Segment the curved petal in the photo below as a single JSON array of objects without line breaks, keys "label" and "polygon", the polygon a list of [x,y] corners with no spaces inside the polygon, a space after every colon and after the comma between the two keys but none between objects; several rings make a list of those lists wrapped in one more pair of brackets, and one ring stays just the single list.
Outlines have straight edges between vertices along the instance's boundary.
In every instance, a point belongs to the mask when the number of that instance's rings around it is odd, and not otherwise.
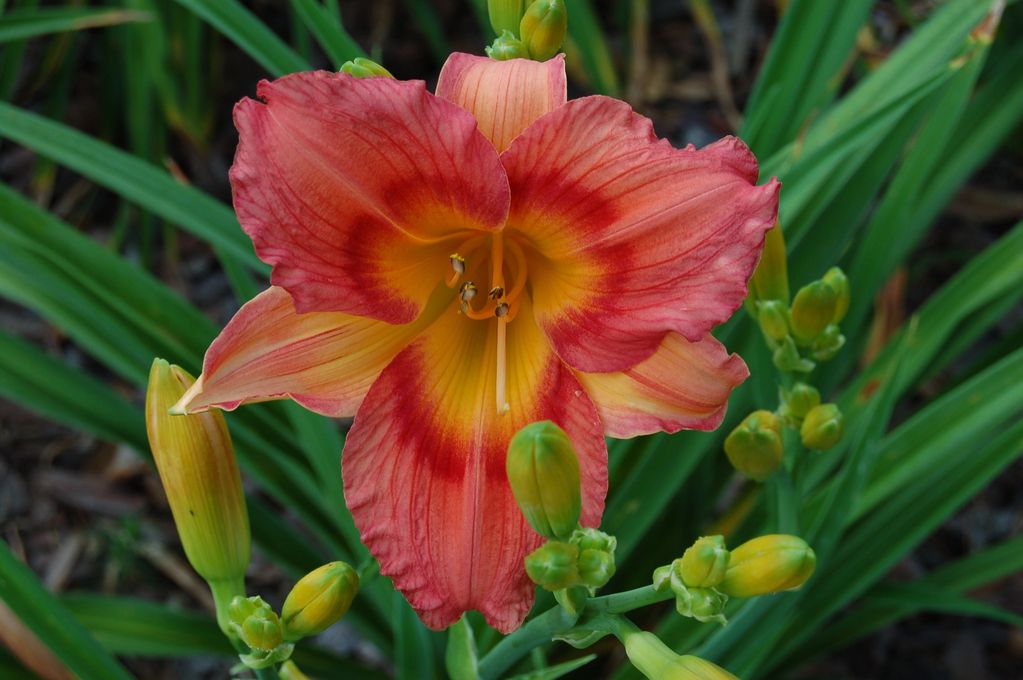
[{"label": "curved petal", "polygon": [[354,78],[344,73],[308,72],[259,83],[258,95],[266,104],[245,98],[235,108],[235,123],[241,139],[230,174],[238,220],[253,240],[258,256],[273,266],[272,282],[289,290],[299,312],[340,311],[397,323],[409,322],[419,314],[435,282],[448,273],[450,248],[470,230],[498,230],[504,225],[508,202],[507,179],[491,144],[475,129],[475,121],[460,108],[427,92],[422,82],[402,82],[387,78]]},{"label": "curved petal", "polygon": [[529,422],[550,418],[566,430],[576,446],[580,460],[583,494],[583,523],[598,525],[606,489],[606,450],[597,413],[575,377],[554,354],[527,314],[508,324],[508,413],[498,415],[495,402],[496,321],[471,322],[451,309],[397,357],[382,373],[358,411],[343,454],[345,497],[364,542],[380,562],[381,573],[390,576],[428,626],[439,629],[453,623],[465,610],[479,609],[491,625],[505,633],[517,627],[530,609],[534,588],[524,572],[523,558],[543,541],[526,523],[508,485],[505,469],[506,448],[513,433]]},{"label": "curved petal", "polygon": [[748,377],[749,371],[742,359],[736,354],[729,354],[722,344],[710,335],[698,342],[690,342],[677,333],[668,333],[653,355],[626,371],[611,373],[577,373],[578,378],[595,404],[603,422],[605,434],[610,437],[625,438],[661,431],[673,433],[682,429],[713,430],[719,426],[724,417],[730,392]]},{"label": "curved petal", "polygon": [[329,416],[340,417],[353,415],[375,379],[400,350],[412,340],[421,328],[414,324],[396,326],[380,321],[334,312],[296,313],[290,296],[282,288],[272,287],[254,298],[241,308],[207,350],[201,376],[175,407],[180,412],[202,412],[212,406],[231,411],[243,403],[290,397],[310,410]]},{"label": "curved petal", "polygon": [[567,99],[567,85],[564,56],[560,54],[543,63],[525,59],[515,59],[503,61],[461,53],[454,53],[447,59],[438,80],[435,94],[462,107],[474,116],[478,122],[480,131],[490,140],[498,151],[504,151],[517,136],[538,118],[564,104]]},{"label": "curved petal", "polygon": [[627,104],[604,96],[575,99],[532,124],[502,155],[513,193],[507,233],[516,233],[538,253],[529,266],[537,320],[562,358],[573,367],[588,372],[622,371],[653,354],[667,331],[676,331],[695,343],[734,312],[746,295],[746,285],[759,256],[765,232],[775,223],[779,184],[774,180],[757,187],[757,160],[740,140],[728,137],[705,148],[673,149],[666,140],[657,140],[649,120],[634,113]]}]

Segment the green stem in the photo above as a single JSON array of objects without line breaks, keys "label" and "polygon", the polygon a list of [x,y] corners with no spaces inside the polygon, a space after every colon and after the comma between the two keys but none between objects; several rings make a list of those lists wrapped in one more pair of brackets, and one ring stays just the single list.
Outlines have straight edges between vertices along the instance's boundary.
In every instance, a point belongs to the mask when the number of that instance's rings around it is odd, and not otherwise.
[{"label": "green stem", "polygon": [[224,634],[233,641],[234,636],[228,625],[229,620],[228,609],[235,596],[245,597],[244,577],[239,577],[235,579],[229,579],[207,582],[214,600],[216,611],[216,617],[218,625]]},{"label": "green stem", "polygon": [[603,613],[616,614],[623,613],[655,603],[673,599],[675,594],[670,590],[659,592],[651,585],[628,591],[608,595],[591,599],[587,603],[587,610],[596,613]]}]

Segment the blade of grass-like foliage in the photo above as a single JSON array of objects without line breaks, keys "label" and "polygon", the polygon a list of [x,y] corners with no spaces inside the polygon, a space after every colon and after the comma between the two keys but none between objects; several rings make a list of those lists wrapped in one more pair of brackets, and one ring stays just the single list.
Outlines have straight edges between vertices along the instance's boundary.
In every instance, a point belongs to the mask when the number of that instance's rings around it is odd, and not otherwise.
[{"label": "blade of grass-like foliage", "polygon": [[437,63],[442,65],[451,51],[444,33],[443,27],[436,10],[428,0],[402,0],[411,15],[417,28],[422,32]]},{"label": "blade of grass-like foliage", "polygon": [[0,135],[29,148],[81,174],[205,240],[260,272],[267,272],[268,268],[256,258],[250,242],[241,230],[230,208],[197,189],[181,184],[167,173],[149,163],[66,126],[0,101]]},{"label": "blade of grass-like foliage", "polygon": [[854,46],[859,29],[864,24],[873,5],[873,0],[855,0],[839,3],[819,2],[815,0],[795,0],[786,7],[767,56],[751,92],[741,136],[759,156],[766,157],[795,138],[815,112],[828,104],[842,82],[840,76]]},{"label": "blade of grass-like foliage", "polygon": [[431,638],[431,633],[420,620],[406,600],[396,591],[393,597],[393,611],[392,620],[396,636],[395,653],[396,677],[400,680],[432,680],[435,676],[439,656]]},{"label": "blade of grass-like foliage", "polygon": [[66,664],[69,670],[84,680],[130,680],[131,676],[120,664],[103,649],[60,603],[55,597],[46,591],[32,572],[15,558],[5,541],[0,541],[0,598],[30,630]]},{"label": "blade of grass-like foliage", "polygon": [[271,74],[277,77],[292,72],[311,70],[310,64],[284,42],[257,17],[237,0],[175,0],[180,4],[193,12],[238,46]]},{"label": "blade of grass-like foliage", "polygon": [[595,654],[591,654],[549,667],[514,676],[508,680],[556,680],[586,665],[597,658]]},{"label": "blade of grass-like foliage", "polygon": [[68,369],[66,365],[27,343],[0,332],[0,395],[31,410],[44,413],[49,417],[80,430],[92,433],[109,440],[127,442],[139,452],[146,451],[144,421],[139,410],[131,405],[106,385],[82,372]]},{"label": "blade of grass-like foliage", "polygon": [[152,21],[153,17],[148,13],[116,8],[55,7],[38,9],[16,10],[3,14],[0,18],[0,44],[57,33],[93,28],[113,26],[127,23]]},{"label": "blade of grass-like foliage", "polygon": [[576,57],[581,64],[586,75],[589,87],[593,92],[615,97],[620,96],[620,83],[608,47],[608,43],[597,16],[588,0],[565,0],[568,13],[568,35],[566,41],[566,51],[570,58]]},{"label": "blade of grass-like foliage", "polygon": [[340,69],[341,65],[347,61],[367,56],[365,52],[344,28],[340,21],[316,0],[291,0],[291,6],[315,38],[320,46],[329,57],[335,69]]}]

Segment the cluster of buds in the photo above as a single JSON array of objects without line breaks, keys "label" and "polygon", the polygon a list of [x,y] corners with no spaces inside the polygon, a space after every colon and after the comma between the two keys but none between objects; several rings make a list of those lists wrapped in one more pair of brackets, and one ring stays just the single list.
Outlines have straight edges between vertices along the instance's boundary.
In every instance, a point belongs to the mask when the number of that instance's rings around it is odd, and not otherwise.
[{"label": "cluster of buds", "polygon": [[646,677],[652,680],[739,680],[736,676],[713,663],[692,655],[678,655],[668,647],[653,633],[642,631],[634,631],[623,636],[623,643],[630,662]]},{"label": "cluster of buds", "polygon": [[653,585],[656,591],[664,592],[670,590],[674,594],[679,614],[704,622],[726,623],[724,612],[725,605],[730,597],[745,598],[796,589],[802,586],[813,573],[816,562],[815,554],[806,542],[795,536],[778,534],[758,537],[747,542],[730,552],[722,536],[701,537],[686,550],[682,557],[654,570]]},{"label": "cluster of buds", "polygon": [[614,553],[617,539],[598,530],[580,527],[581,497],[579,462],[568,434],[551,421],[540,421],[525,426],[510,440],[506,464],[508,480],[517,503],[530,526],[548,541],[525,558],[525,567],[528,575],[538,585],[553,592],[561,603],[571,611],[576,611],[587,594],[591,595],[610,580],[615,572]]},{"label": "cluster of buds", "polygon": [[487,4],[491,24],[498,37],[486,50],[488,57],[497,60],[523,58],[544,61],[554,56],[560,49],[567,31],[567,10],[564,0],[534,0],[527,5],[523,0],[489,0]]},{"label": "cluster of buds", "polygon": [[290,643],[285,643],[282,623],[276,612],[259,596],[248,597],[236,596],[229,606],[229,624],[233,637],[244,643],[250,651],[241,655],[242,662],[249,668],[260,669],[283,662],[290,658],[294,645]]},{"label": "cluster of buds", "polygon": [[798,290],[790,305],[784,237],[778,225],[766,235],[763,255],[750,283],[750,309],[773,353],[773,360],[777,368],[784,373],[807,373],[813,370],[817,362],[831,360],[846,342],[838,327],[848,310],[850,297],[849,281],[840,268],[832,267],[821,279],[811,282]]}]

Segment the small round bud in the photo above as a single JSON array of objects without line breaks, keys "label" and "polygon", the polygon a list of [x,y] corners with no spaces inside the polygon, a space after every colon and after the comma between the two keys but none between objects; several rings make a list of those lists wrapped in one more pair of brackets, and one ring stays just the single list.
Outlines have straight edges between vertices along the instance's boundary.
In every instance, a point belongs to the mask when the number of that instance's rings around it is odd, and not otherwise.
[{"label": "small round bud", "polygon": [[602,550],[587,549],[581,551],[578,560],[578,569],[580,581],[589,588],[601,588],[615,575],[616,567],[613,554]]},{"label": "small round bud", "polygon": [[523,11],[523,0],[487,0],[487,6],[490,23],[496,34],[500,35],[505,32],[513,34],[518,30]]},{"label": "small round bud", "polygon": [[492,59],[501,61],[519,58],[529,58],[529,54],[525,45],[509,31],[505,30],[497,37],[491,45],[486,47],[485,51],[488,57]]},{"label": "small round bud", "polygon": [[835,311],[830,323],[839,324],[845,316],[848,310],[850,302],[850,290],[848,278],[840,268],[836,267],[832,267],[821,279],[830,286],[836,292],[836,298]]},{"label": "small round bud", "polygon": [[704,622],[716,621],[722,624],[727,623],[722,611],[729,597],[712,588],[696,588],[680,587],[675,589],[676,601],[676,609],[680,615],[696,619],[697,621]]},{"label": "small round bud", "polygon": [[760,301],[777,300],[787,305],[789,301],[789,287],[787,273],[787,258],[784,238],[780,225],[776,224],[773,228],[766,233],[763,252],[760,260],[750,282],[750,289],[754,299]]},{"label": "small round bud", "polygon": [[724,444],[726,454],[733,467],[742,474],[757,481],[765,481],[781,464],[783,450],[781,436],[781,422],[775,414],[765,410],[758,410],[747,416],[727,437]]},{"label": "small round bud", "polygon": [[802,421],[811,410],[820,404],[820,392],[812,386],[805,383],[796,383],[791,389],[782,391],[783,413],[786,417],[798,423]]},{"label": "small round bud", "polygon": [[784,340],[789,333],[788,313],[785,304],[778,300],[769,300],[756,302],[757,314],[757,321],[766,337],[777,342]]},{"label": "small round bud", "polygon": [[800,431],[802,442],[808,449],[827,450],[832,448],[841,440],[844,430],[843,416],[837,405],[828,402],[811,409],[804,419]]},{"label": "small round bud", "polygon": [[798,291],[793,301],[790,313],[791,327],[795,338],[802,345],[810,345],[833,320],[837,304],[837,296],[833,288],[823,281],[819,280],[806,285]]},{"label": "small round bud", "polygon": [[569,542],[577,545],[581,551],[591,549],[614,553],[617,546],[617,538],[595,528],[583,527],[579,527],[571,535]]},{"label": "small round bud", "polygon": [[571,442],[566,433],[550,420],[529,424],[513,436],[509,444],[506,466],[508,480],[516,500],[525,517],[534,530],[547,538],[568,539],[578,526],[581,509],[580,475],[578,460]]},{"label": "small round bud", "polygon": [[341,67],[340,71],[358,78],[380,77],[395,78],[385,67],[367,58],[359,57],[353,60],[345,62]]},{"label": "small round bud", "polygon": [[567,31],[568,14],[564,0],[535,0],[528,7],[519,24],[519,35],[531,58],[538,61],[544,61],[554,56],[560,49]]},{"label": "small round bud", "polygon": [[234,625],[240,627],[248,617],[272,611],[269,605],[259,596],[246,597],[240,596],[235,596],[229,605],[227,612],[229,622]]},{"label": "small round bud", "polygon": [[804,540],[796,536],[776,534],[763,536],[751,540],[732,550],[729,565],[725,578],[717,588],[728,596],[744,598],[797,589],[807,581],[815,569],[816,559],[814,552]]},{"label": "small round bud", "polygon": [[254,650],[265,651],[271,651],[283,642],[283,633],[279,617],[271,609],[257,611],[246,618],[240,627],[240,637],[244,643]]},{"label": "small round bud", "polygon": [[700,538],[683,553],[681,565],[681,577],[683,582],[687,587],[698,588],[710,588],[715,586],[723,580],[729,560],[729,553],[726,548],[723,536],[718,535]]},{"label": "small round bud", "polygon": [[550,541],[525,557],[525,566],[527,574],[532,581],[547,590],[553,591],[576,585],[579,581],[578,567],[579,551],[576,545],[556,541]]},{"label": "small round bud", "polygon": [[359,578],[357,572],[345,562],[338,561],[326,564],[308,573],[298,581],[289,593],[282,608],[282,615],[285,637],[290,641],[317,634],[325,630],[343,617],[350,607],[359,588]]}]

